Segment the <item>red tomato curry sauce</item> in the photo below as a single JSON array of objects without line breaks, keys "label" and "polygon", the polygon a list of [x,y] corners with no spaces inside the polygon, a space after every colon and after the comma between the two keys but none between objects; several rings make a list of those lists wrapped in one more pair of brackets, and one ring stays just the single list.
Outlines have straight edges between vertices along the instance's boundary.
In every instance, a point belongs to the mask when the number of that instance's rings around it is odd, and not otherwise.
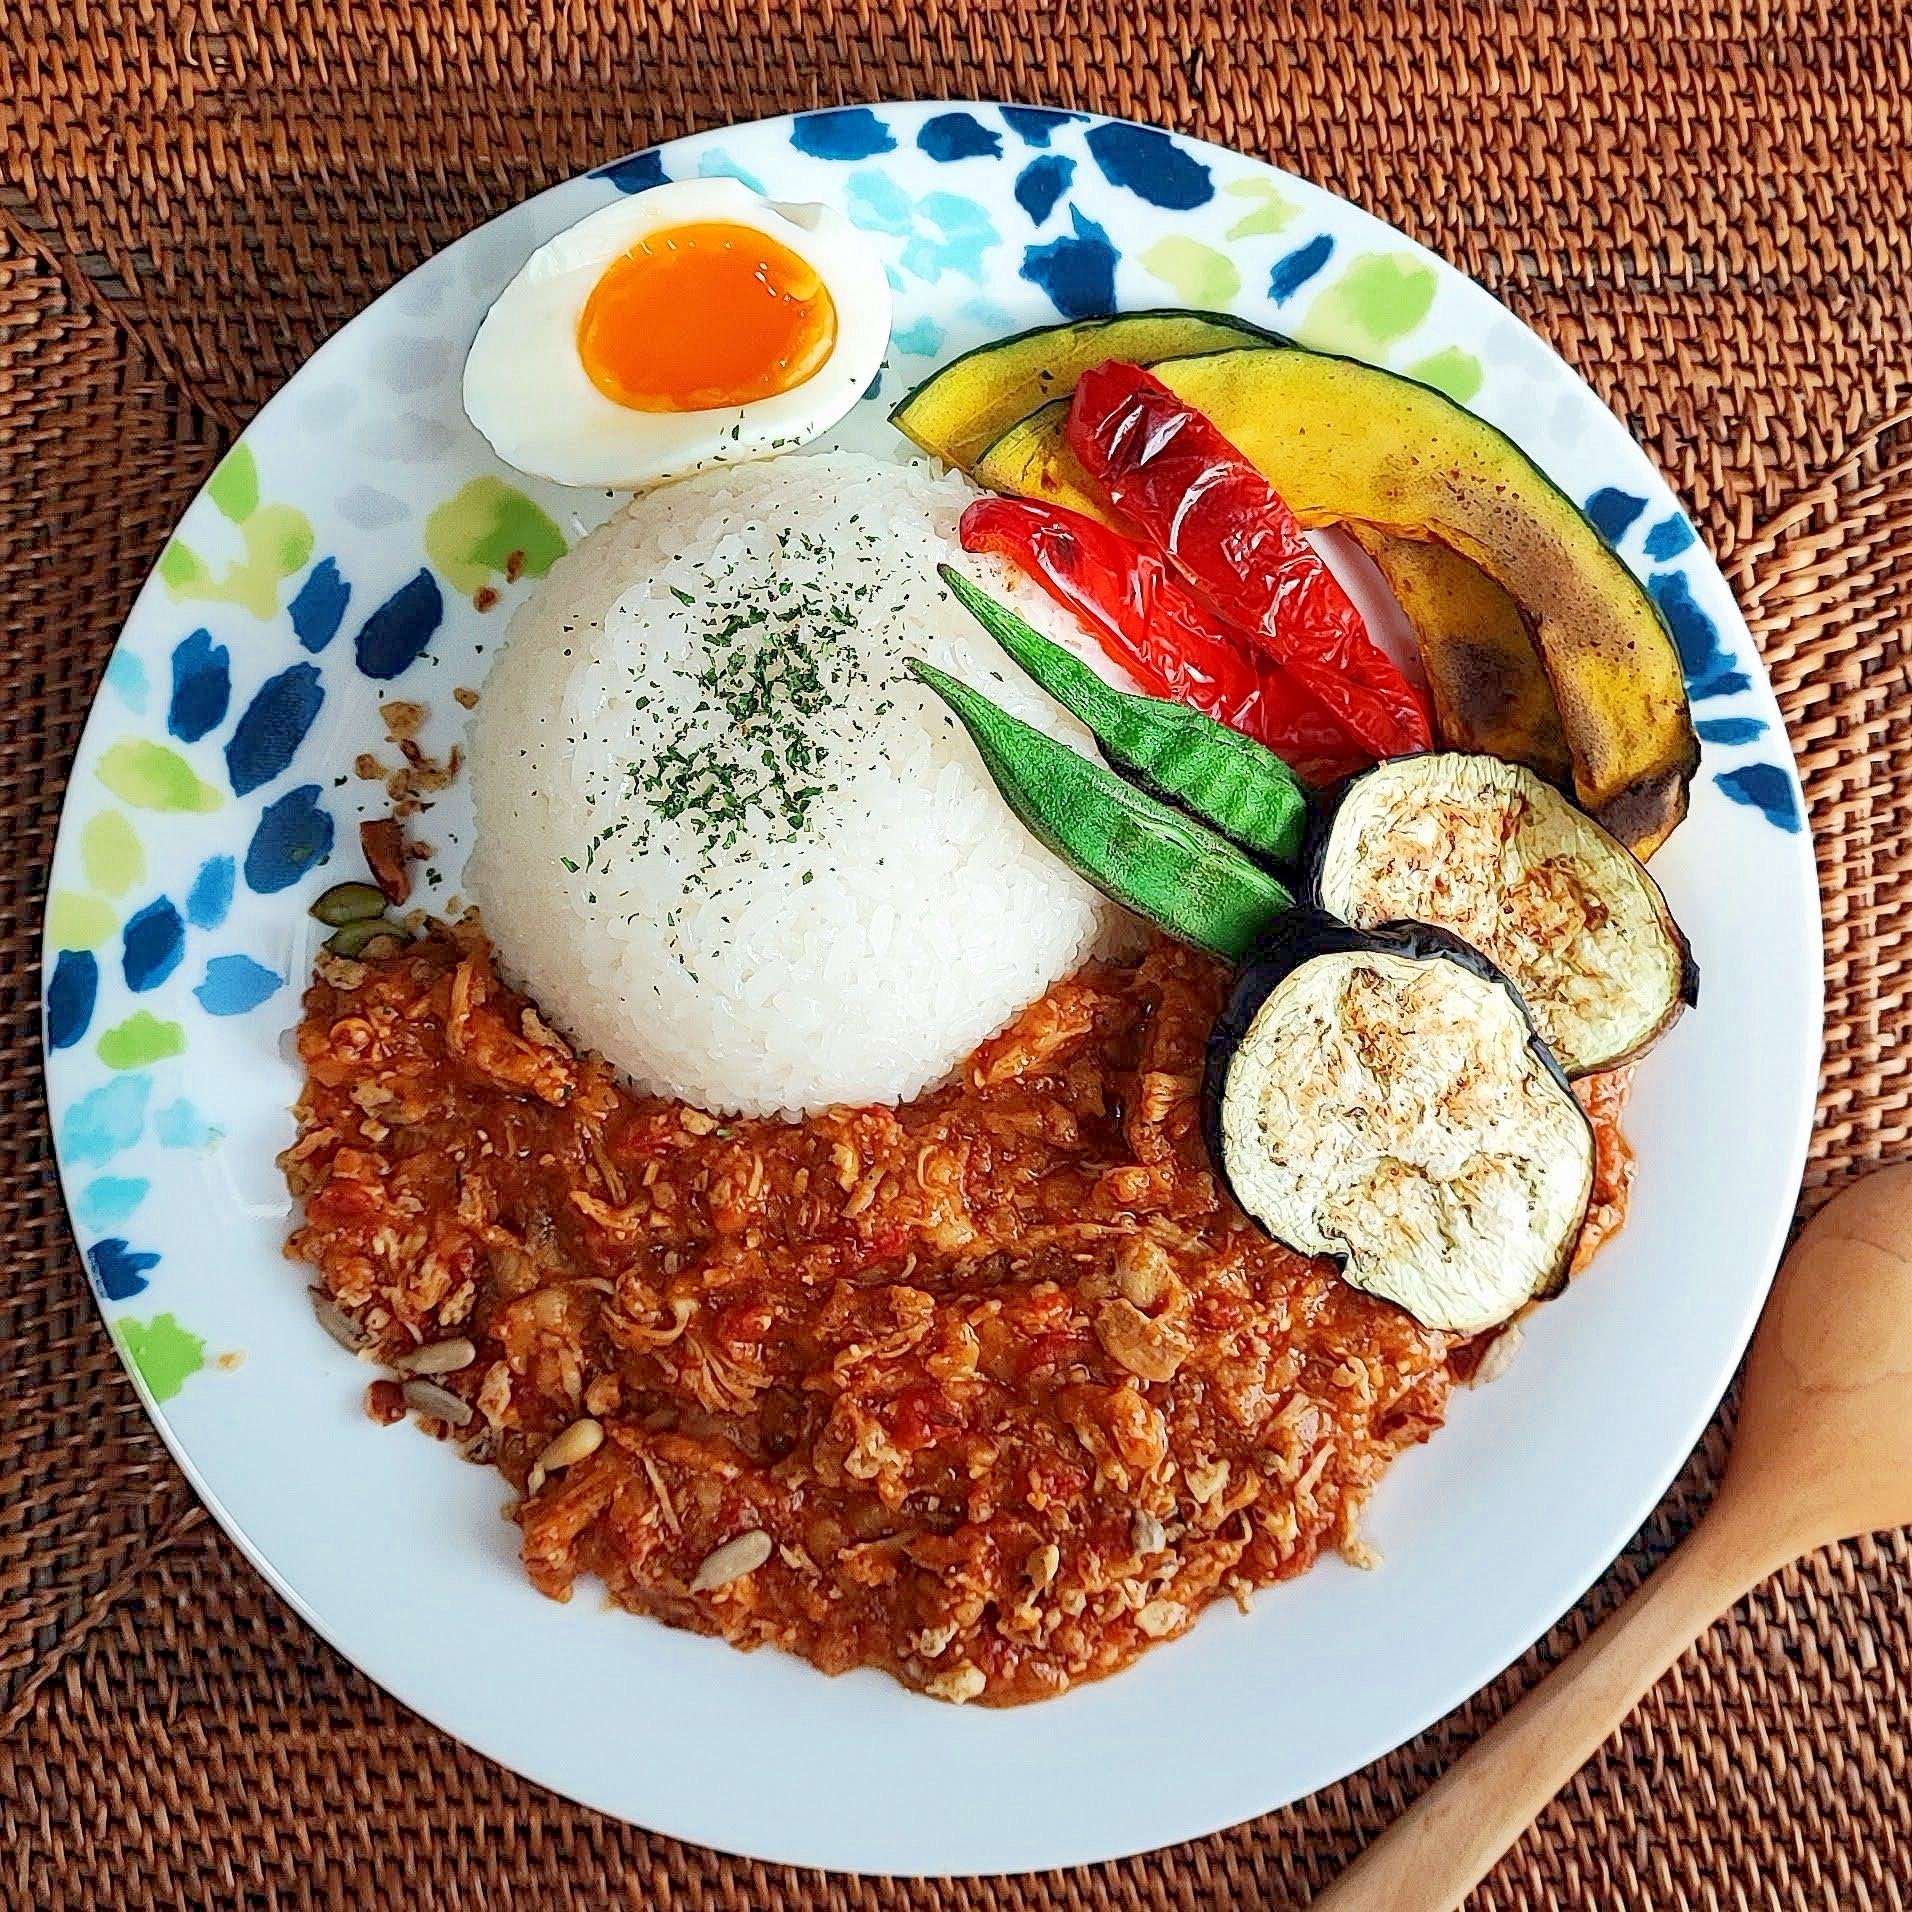
[{"label": "red tomato curry sauce", "polygon": [[[513,1482],[527,1573],[552,1597],[595,1575],[625,1607],[747,1647],[771,1643],[832,1672],[870,1665],[943,1700],[1018,1704],[1112,1672],[1188,1627],[1204,1606],[1301,1573],[1326,1547],[1362,1559],[1356,1515],[1393,1456],[1429,1435],[1484,1345],[1431,1331],[1259,1233],[1218,1186],[1197,1127],[1202,1054],[1226,978],[1210,960],[1168,944],[1063,981],[972,1057],[959,1082],[901,1107],[838,1108],[800,1123],[728,1119],[624,1090],[597,1058],[577,1055],[497,978],[483,936],[467,926],[354,962],[325,957],[304,1009],[299,1139],[281,1160],[305,1217],[288,1244],[372,1355],[411,1373],[411,1407]],[[1631,1165],[1618,1131],[1618,1084],[1588,1095],[1602,1139],[1595,1216],[1617,1226]],[[376,1382],[370,1405],[389,1419],[406,1410],[396,1383]]]}]

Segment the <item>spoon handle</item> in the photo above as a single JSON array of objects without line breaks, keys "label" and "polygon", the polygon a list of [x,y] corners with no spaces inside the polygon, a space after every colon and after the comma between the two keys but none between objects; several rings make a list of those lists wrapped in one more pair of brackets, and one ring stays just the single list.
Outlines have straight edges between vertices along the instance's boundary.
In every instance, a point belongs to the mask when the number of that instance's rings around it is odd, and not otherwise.
[{"label": "spoon handle", "polygon": [[1759,1523],[1733,1519],[1730,1507],[1719,1504],[1647,1583],[1510,1711],[1311,1903],[1311,1912],[1452,1912],[1681,1653],[1718,1617],[1780,1564],[1745,1531]]}]

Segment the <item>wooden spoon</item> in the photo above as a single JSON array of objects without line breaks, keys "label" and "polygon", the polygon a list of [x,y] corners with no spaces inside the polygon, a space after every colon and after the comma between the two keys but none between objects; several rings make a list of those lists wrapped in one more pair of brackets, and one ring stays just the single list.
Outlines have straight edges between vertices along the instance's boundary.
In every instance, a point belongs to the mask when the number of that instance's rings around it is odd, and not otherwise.
[{"label": "wooden spoon", "polygon": [[1878,1171],[1839,1195],[1809,1222],[1782,1265],[1750,1352],[1732,1457],[1718,1495],[1700,1525],[1647,1584],[1473,1746],[1312,1905],[1312,1912],[1452,1912],[1677,1657],[1744,1594],[1779,1569],[1823,1545],[1912,1522],[1912,1164]]}]

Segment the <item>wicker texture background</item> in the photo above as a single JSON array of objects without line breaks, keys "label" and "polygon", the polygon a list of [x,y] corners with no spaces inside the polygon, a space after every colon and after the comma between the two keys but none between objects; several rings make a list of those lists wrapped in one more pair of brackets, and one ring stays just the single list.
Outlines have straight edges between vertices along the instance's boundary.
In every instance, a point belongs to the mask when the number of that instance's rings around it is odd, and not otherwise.
[{"label": "wicker texture background", "polygon": [[[1807,781],[1825,893],[1829,1052],[1807,1203],[1870,1162],[1908,1154],[1912,855],[1912,12],[1895,0],[1582,6],[1185,5],[1049,4],[584,0],[376,0],[250,10],[218,0],[0,0],[0,580],[10,672],[0,710],[1,1211],[9,1251],[0,1325],[0,1905],[655,1906],[674,1912],[932,1905],[1023,1912],[1298,1906],[1679,1539],[1717,1480],[1729,1410],[1608,1579],[1535,1653],[1423,1739],[1292,1809],[1205,1842],[1090,1872],[938,1887],[826,1878],[720,1859],[574,1809],[461,1749],[369,1686],[271,1597],[201,1510],[142,1416],[98,1321],[55,1194],[39,1097],[36,938],[62,777],[115,631],[167,530],[234,431],[323,337],[432,249],[533,190],[646,141],[763,113],[875,97],[968,95],[1076,105],[1165,122],[1276,160],[1348,195],[1464,266],[1557,345],[1619,411],[1690,502],[1743,599],[1776,680]],[[1912,1899],[1912,1544],[1902,1535],[1825,1555],[1756,1592],[1670,1676],[1480,1891],[1478,1907],[1907,1908]],[[1146,1765],[1126,1761],[1109,1783],[1146,1785]]]}]

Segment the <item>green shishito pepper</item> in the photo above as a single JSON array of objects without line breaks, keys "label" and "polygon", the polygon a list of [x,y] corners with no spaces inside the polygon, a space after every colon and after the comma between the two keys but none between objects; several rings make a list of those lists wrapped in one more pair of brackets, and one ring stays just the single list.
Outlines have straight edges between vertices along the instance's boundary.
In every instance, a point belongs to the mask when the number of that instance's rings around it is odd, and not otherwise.
[{"label": "green shishito pepper", "polygon": [[1034,682],[1090,729],[1111,767],[1155,796],[1188,811],[1249,851],[1282,866],[1294,863],[1299,854],[1306,822],[1306,795],[1289,765],[1263,745],[1182,703],[1120,692],[949,565],[938,569],[947,588]]},{"label": "green shishito pepper", "polygon": [[1032,834],[1104,893],[1187,943],[1237,962],[1273,919],[1294,906],[1290,893],[1228,840],[1004,711],[985,697],[929,665],[912,659],[908,667],[963,723],[1004,799]]}]

